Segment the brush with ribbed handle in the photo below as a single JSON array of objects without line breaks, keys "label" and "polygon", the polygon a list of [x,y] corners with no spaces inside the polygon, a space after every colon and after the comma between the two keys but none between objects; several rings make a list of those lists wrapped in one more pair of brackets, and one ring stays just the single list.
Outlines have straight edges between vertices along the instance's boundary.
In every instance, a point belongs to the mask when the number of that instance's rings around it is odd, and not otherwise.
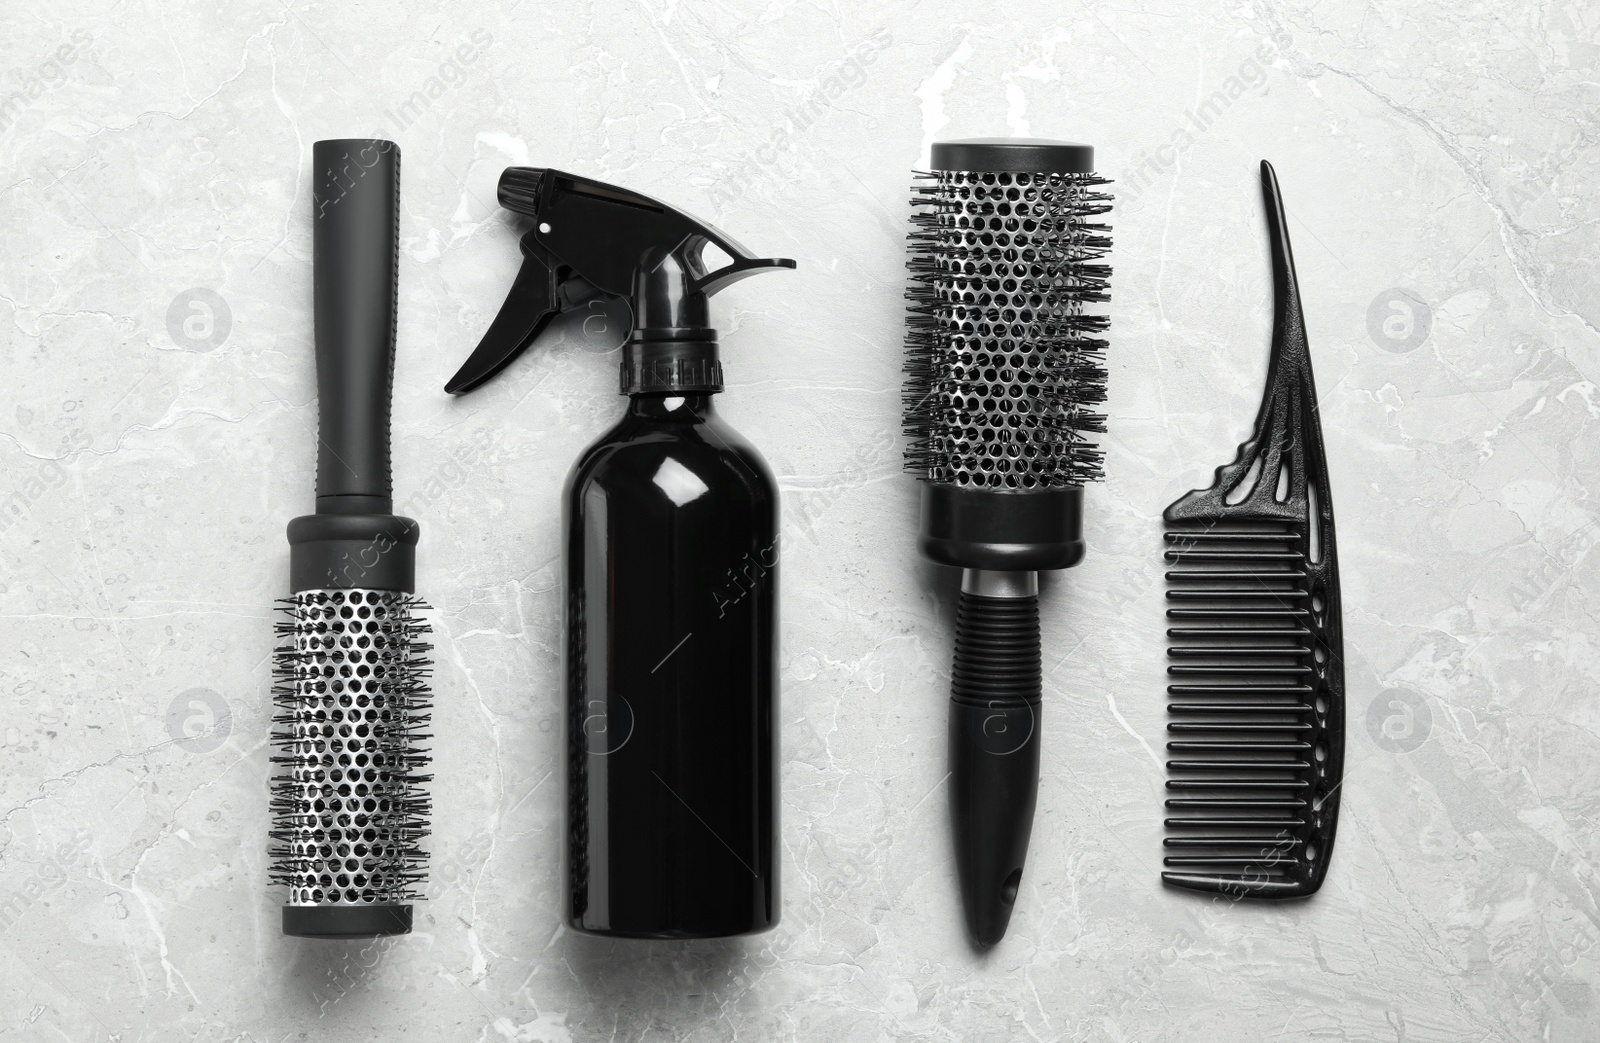
[{"label": "brush with ribbed handle", "polygon": [[1101,455],[1093,437],[1105,430],[1104,317],[1086,309],[1107,301],[1109,229],[1094,219],[1111,208],[1088,145],[1031,139],[980,139],[935,143],[931,167],[914,190],[904,415],[908,469],[922,480],[919,550],[934,562],[962,568],[949,721],[950,791],[956,858],[968,931],[975,942],[990,946],[1004,936],[1017,898],[1037,799],[1040,757],[1041,648],[1038,609],[1038,571],[1071,567],[1082,559],[1082,484],[1101,477]]}]

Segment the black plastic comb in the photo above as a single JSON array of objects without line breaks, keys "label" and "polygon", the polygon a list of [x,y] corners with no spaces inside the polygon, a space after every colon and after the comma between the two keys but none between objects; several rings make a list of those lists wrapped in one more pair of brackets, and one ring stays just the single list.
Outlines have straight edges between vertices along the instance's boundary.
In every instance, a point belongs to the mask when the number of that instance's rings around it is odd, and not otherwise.
[{"label": "black plastic comb", "polygon": [[1307,336],[1282,201],[1273,167],[1261,162],[1261,182],[1271,242],[1276,315],[1268,377],[1254,432],[1208,488],[1188,493],[1166,509],[1170,720],[1166,882],[1175,886],[1242,897],[1291,898],[1313,894],[1324,879],[1335,839],[1344,748],[1344,690],[1341,613],[1333,514]]}]

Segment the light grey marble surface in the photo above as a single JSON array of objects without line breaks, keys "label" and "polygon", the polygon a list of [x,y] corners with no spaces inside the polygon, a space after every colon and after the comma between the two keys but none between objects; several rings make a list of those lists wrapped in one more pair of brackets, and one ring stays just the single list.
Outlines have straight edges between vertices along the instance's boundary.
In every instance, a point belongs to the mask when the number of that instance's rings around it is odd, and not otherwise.
[{"label": "light grey marble surface", "polygon": [[[0,1040],[1206,1040],[1586,1041],[1600,1038],[1597,805],[1596,432],[1599,404],[1596,4],[1293,3],[727,4],[212,4],[11,0],[0,22]],[[439,390],[497,310],[517,264],[516,228],[493,201],[500,169],[522,163],[573,168],[671,200],[800,270],[744,283],[716,301],[730,383],[721,410],[765,451],[785,490],[782,680],[785,919],[772,934],[720,944],[604,943],[558,926],[558,492],[569,462],[620,410],[609,334],[569,324],[479,393],[454,401]],[[1058,136],[1095,143],[1102,171],[1118,180],[1107,480],[1088,499],[1089,560],[1045,586],[1047,710],[1041,807],[1018,913],[1004,945],[980,958],[962,940],[941,785],[954,580],[917,560],[914,483],[899,471],[898,393],[908,176],[932,139],[983,134]],[[419,588],[436,608],[436,777],[432,878],[413,936],[376,946],[283,939],[265,865],[271,605],[287,588],[286,521],[311,509],[316,401],[311,358],[309,155],[316,138],[393,136],[404,148],[402,283],[395,439],[399,497],[424,525]],[[1159,510],[1228,459],[1254,417],[1264,372],[1271,293],[1255,162],[1273,159],[1285,188],[1320,385],[1344,568],[1350,733],[1341,839],[1323,892],[1294,907],[1217,905],[1158,887],[1163,725]]]}]

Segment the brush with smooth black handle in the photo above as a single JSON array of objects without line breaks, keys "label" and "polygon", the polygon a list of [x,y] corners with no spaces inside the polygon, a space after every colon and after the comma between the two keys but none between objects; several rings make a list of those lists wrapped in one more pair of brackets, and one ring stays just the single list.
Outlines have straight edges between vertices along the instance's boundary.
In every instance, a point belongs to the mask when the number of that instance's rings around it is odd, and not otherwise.
[{"label": "brush with smooth black handle", "polygon": [[314,143],[314,305],[319,414],[316,514],[295,518],[288,527],[292,596],[282,602],[275,662],[271,850],[271,880],[289,889],[281,920],[284,934],[320,938],[354,938],[408,933],[427,862],[419,843],[428,834],[427,753],[421,748],[429,710],[427,626],[416,616],[424,604],[413,595],[418,523],[392,513],[390,422],[397,301],[399,148],[388,140],[350,139]]},{"label": "brush with smooth black handle", "polygon": [[1236,897],[1297,898],[1317,892],[1328,870],[1337,826],[1344,747],[1344,695],[1342,619],[1332,502],[1302,304],[1278,181],[1270,163],[1261,162],[1260,176],[1271,246],[1275,314],[1268,377],[1254,432],[1208,488],[1188,492],[1166,509],[1170,742],[1164,881],[1173,886]]},{"label": "brush with smooth black handle", "polygon": [[1106,317],[1085,310],[1107,301],[1109,229],[1094,219],[1111,208],[1088,145],[1031,139],[982,139],[935,143],[930,170],[914,188],[904,417],[907,469],[922,479],[919,549],[930,560],[962,569],[949,718],[950,793],[956,860],[968,932],[982,946],[1003,938],[1018,894],[1037,800],[1040,758],[1041,648],[1038,608],[1038,571],[1075,566],[1083,557],[1082,521],[1083,483],[1100,478],[1102,456],[1093,436],[1104,431]]}]

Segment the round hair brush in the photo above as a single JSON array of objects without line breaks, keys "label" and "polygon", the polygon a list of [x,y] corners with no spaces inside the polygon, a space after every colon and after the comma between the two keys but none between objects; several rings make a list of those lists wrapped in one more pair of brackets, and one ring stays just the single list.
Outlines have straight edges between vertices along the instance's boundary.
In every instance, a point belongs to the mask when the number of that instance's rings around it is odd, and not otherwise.
[{"label": "round hair brush", "polygon": [[933,562],[962,568],[949,721],[949,766],[956,861],[969,934],[982,946],[1004,937],[1018,892],[1037,799],[1042,675],[1037,573],[1076,565],[1082,558],[1082,485],[1101,476],[1102,455],[1092,436],[1105,431],[1105,416],[1094,408],[1105,400],[1105,316],[1086,313],[1085,306],[1107,301],[1109,228],[1093,219],[1111,209],[1088,145],[1031,139],[980,139],[935,143],[930,172],[921,173],[914,189],[904,419],[907,469],[922,479],[919,550]]},{"label": "round hair brush", "polygon": [[317,513],[293,519],[288,528],[293,596],[280,602],[274,695],[271,880],[290,889],[281,921],[285,935],[345,939],[408,933],[426,859],[419,842],[427,835],[426,752],[420,748],[429,704],[427,627],[415,615],[423,603],[413,596],[418,523],[393,514],[389,431],[397,294],[399,148],[390,141],[358,139],[314,143],[314,312],[319,404]]}]

